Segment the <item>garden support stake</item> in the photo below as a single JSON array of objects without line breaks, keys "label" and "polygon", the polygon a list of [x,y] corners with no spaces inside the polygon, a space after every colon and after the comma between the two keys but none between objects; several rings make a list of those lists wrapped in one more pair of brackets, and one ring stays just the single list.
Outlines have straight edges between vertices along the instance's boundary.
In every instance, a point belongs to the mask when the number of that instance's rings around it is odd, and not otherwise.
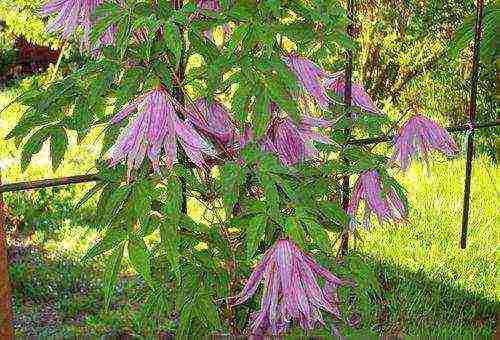
[{"label": "garden support stake", "polygon": [[[6,231],[5,227],[6,207],[3,200],[3,195],[0,191],[0,339],[13,339],[12,318],[13,320],[12,307],[12,298],[8,267],[7,248]],[[0,186],[2,182],[1,179],[1,172],[0,175]]]},{"label": "garden support stake", "polygon": [[475,31],[474,46],[473,65],[471,79],[471,89],[469,103],[468,114],[469,116],[467,140],[467,151],[466,168],[464,188],[464,199],[463,204],[462,227],[460,245],[462,249],[466,249],[467,235],[467,231],[469,219],[470,194],[471,186],[472,162],[474,154],[474,139],[473,141],[476,116],[477,85],[479,76],[479,57],[482,31],[482,25],[484,13],[483,8],[484,7],[483,0],[478,0],[477,5]]},{"label": "garden support stake", "polygon": [[[345,69],[345,83],[344,100],[346,107],[346,115],[350,117],[351,114],[350,110],[352,98],[352,79],[353,57],[353,52],[349,49],[347,52],[347,61]],[[342,208],[347,211],[350,195],[350,175],[345,175],[342,180]],[[347,255],[349,238],[349,222],[348,222],[343,232],[340,245],[340,252],[341,256]],[[352,0],[348,0],[347,7],[347,16],[351,22],[348,25],[347,32],[349,36],[353,37],[354,24],[352,23],[354,15],[353,2]],[[347,141],[350,139],[351,129],[346,129],[344,133]],[[348,166],[349,164],[348,160],[344,159],[345,164]]]}]

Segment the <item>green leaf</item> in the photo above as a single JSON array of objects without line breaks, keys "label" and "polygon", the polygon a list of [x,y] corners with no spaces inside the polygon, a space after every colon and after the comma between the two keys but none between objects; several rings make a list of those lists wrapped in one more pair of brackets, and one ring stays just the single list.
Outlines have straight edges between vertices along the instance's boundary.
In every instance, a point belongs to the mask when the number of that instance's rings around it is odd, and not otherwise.
[{"label": "green leaf", "polygon": [[106,311],[109,310],[110,303],[114,290],[117,280],[120,269],[124,251],[124,242],[121,245],[114,249],[113,253],[108,259],[106,265],[106,271],[104,281],[104,307]]},{"label": "green leaf", "polygon": [[106,184],[102,182],[98,182],[96,185],[86,192],[73,208],[73,212],[78,210],[93,196],[99,191],[103,189],[106,185]]},{"label": "green leaf", "polygon": [[246,122],[247,116],[247,104],[249,101],[252,90],[250,85],[247,81],[242,78],[236,91],[232,99],[232,103],[231,108],[235,116],[237,117],[241,132],[243,130]]},{"label": "green leaf", "polygon": [[108,229],[104,237],[98,242],[90,248],[84,256],[81,261],[86,262],[112,249],[122,241],[126,238],[126,232],[122,228],[116,227]]},{"label": "green leaf", "polygon": [[259,243],[264,234],[266,226],[267,216],[263,214],[258,214],[251,218],[248,226],[246,230],[246,255],[247,261],[250,261],[253,257],[259,245]]},{"label": "green leaf", "polygon": [[305,248],[305,236],[304,231],[300,225],[300,224],[296,217],[292,216],[290,216],[285,219],[284,225],[284,229],[285,235],[289,237],[294,240],[297,244],[303,248]]},{"label": "green leaf", "polygon": [[222,169],[222,184],[224,205],[226,210],[226,216],[231,216],[233,212],[233,206],[237,203],[238,199],[239,190],[239,186],[243,184],[243,177],[241,169],[236,163],[230,162],[225,164]]},{"label": "green leaf", "polygon": [[309,235],[314,242],[321,250],[327,254],[330,254],[332,249],[329,237],[325,229],[314,220],[312,216],[305,212],[305,209],[297,208],[296,211],[301,221],[306,227]]},{"label": "green leaf", "polygon": [[348,219],[347,215],[343,209],[339,207],[339,205],[333,202],[325,201],[319,203],[319,207],[322,213],[328,218],[335,223],[342,226],[347,224],[348,220]]},{"label": "green leaf", "polygon": [[151,274],[150,259],[148,250],[145,243],[143,239],[132,235],[129,238],[128,247],[129,259],[134,268],[143,278],[148,285],[152,288],[154,287]]},{"label": "green leaf", "polygon": [[177,26],[173,22],[169,22],[164,25],[164,38],[169,50],[172,52],[175,58],[175,65],[178,65],[180,61],[182,52],[182,36]]},{"label": "green leaf", "polygon": [[59,166],[67,149],[68,145],[68,138],[65,130],[60,126],[56,126],[50,130],[50,151],[52,163],[52,168],[54,172]]},{"label": "green leaf", "polygon": [[154,192],[154,186],[152,182],[146,179],[140,179],[134,183],[131,193],[130,200],[131,204],[130,211],[130,215],[134,218],[139,218],[146,215],[151,211],[151,206]]},{"label": "green leaf", "polygon": [[258,138],[262,136],[266,129],[270,119],[270,115],[269,108],[270,100],[269,96],[266,91],[261,91],[263,92],[258,93],[256,97],[255,118],[254,116],[253,123],[255,137]]},{"label": "green leaf", "polygon": [[21,153],[21,168],[22,172],[26,171],[29,164],[33,155],[39,153],[45,141],[49,138],[50,134],[50,130],[47,128],[41,128],[34,133],[23,146],[23,149]]},{"label": "green leaf", "polygon": [[118,23],[116,31],[116,49],[119,59],[123,59],[126,53],[129,41],[132,33],[131,28],[131,16],[127,13],[122,15]]},{"label": "green leaf", "polygon": [[181,279],[180,271],[179,258],[180,255],[178,249],[179,241],[179,237],[177,233],[177,225],[170,222],[172,221],[167,220],[160,225],[160,231],[161,243],[163,248],[166,252],[167,258],[179,283]]}]

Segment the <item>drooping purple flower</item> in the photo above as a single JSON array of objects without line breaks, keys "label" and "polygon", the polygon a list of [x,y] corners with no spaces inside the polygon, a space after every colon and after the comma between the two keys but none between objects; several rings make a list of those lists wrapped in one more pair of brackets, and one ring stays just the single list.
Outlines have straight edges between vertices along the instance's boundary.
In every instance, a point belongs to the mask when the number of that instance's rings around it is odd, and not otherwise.
[{"label": "drooping purple flower", "polygon": [[282,59],[284,62],[293,73],[294,73],[302,87],[314,98],[320,106],[324,108],[328,107],[330,100],[327,95],[325,87],[323,84],[323,79],[327,77],[327,73],[317,65],[308,59],[300,56],[294,53],[291,53]]},{"label": "drooping purple flower", "polygon": [[[102,4],[105,0],[53,0],[42,6],[41,11],[41,15],[45,17],[57,12],[57,16],[48,23],[46,31],[53,32],[59,31],[64,39],[69,39],[75,32],[79,26],[83,29],[83,36],[81,40],[81,45],[82,49],[90,49],[90,34],[93,23],[91,17],[96,7]],[[99,40],[100,45],[104,46],[114,44],[114,33],[116,29],[113,25],[103,35]]]},{"label": "drooping purple flower", "polygon": [[[363,224],[365,228],[369,229],[369,220],[372,213],[376,215],[380,224],[392,220],[398,222],[402,221],[407,217],[408,212],[398,192],[391,186],[384,188],[381,178],[376,170],[368,170],[360,175],[355,184],[352,196],[348,206],[347,212],[350,216],[354,217],[359,207],[359,202],[364,201],[364,220]],[[354,227],[353,222],[350,227]]]},{"label": "drooping purple flower", "polygon": [[320,127],[330,127],[331,123],[326,120],[308,116],[304,116],[298,126],[293,121],[290,117],[281,118],[275,115],[269,123],[268,127],[264,136],[259,142],[263,151],[276,154],[283,165],[288,166],[293,166],[307,159],[315,158],[319,153],[313,143],[315,141],[325,144],[333,144],[333,141],[327,137],[313,130],[313,128]]},{"label": "drooping purple flower", "polygon": [[225,146],[234,142],[238,137],[237,129],[231,118],[229,111],[218,101],[214,99],[210,104],[206,98],[200,98],[194,103],[194,107],[188,111],[188,116],[187,118],[190,123],[197,128],[213,138],[219,143]]},{"label": "drooping purple flower", "polygon": [[159,171],[161,151],[164,150],[164,163],[168,169],[176,162],[177,154],[177,142],[179,142],[188,157],[196,166],[201,167],[205,165],[203,154],[215,156],[213,148],[188,124],[180,120],[175,111],[173,102],[169,94],[162,88],[156,88],[141,96],[127,105],[111,119],[111,124],[116,124],[137,110],[139,112],[127,128],[123,130],[121,135],[114,146],[110,160],[111,167],[126,159],[129,178],[131,171],[140,167],[146,155],[150,160],[155,171]]},{"label": "drooping purple flower", "polygon": [[[336,318],[340,318],[339,299],[336,293],[336,288],[341,285],[352,284],[346,280],[342,280],[317,263],[312,257],[305,253],[293,242],[287,239],[280,239],[265,253],[263,258],[255,268],[241,292],[237,295],[229,299],[232,305],[240,305],[249,300],[256,292],[261,281],[263,285],[260,311],[252,315],[249,333],[256,335],[277,335],[282,334],[288,330],[292,323],[296,323],[304,330],[313,330],[318,324],[325,325],[322,315],[320,310],[326,311]],[[319,277],[323,278],[325,283],[322,289],[317,281]]]},{"label": "drooping purple flower", "polygon": [[419,152],[426,162],[431,151],[436,150],[448,156],[453,156],[457,154],[458,150],[454,140],[447,131],[432,120],[422,115],[414,115],[404,124],[396,135],[394,141],[395,141],[394,152],[391,160],[399,164],[400,168],[404,171],[406,171],[413,157]]},{"label": "drooping purple flower", "polygon": [[[355,83],[352,83],[351,90],[352,105],[357,106],[366,111],[378,115],[385,115],[385,113],[377,108],[375,104],[366,91],[363,85]],[[344,96],[345,88],[346,87],[345,78],[343,72],[339,72],[329,76],[324,79],[324,86],[328,89],[334,92],[340,96]]]}]

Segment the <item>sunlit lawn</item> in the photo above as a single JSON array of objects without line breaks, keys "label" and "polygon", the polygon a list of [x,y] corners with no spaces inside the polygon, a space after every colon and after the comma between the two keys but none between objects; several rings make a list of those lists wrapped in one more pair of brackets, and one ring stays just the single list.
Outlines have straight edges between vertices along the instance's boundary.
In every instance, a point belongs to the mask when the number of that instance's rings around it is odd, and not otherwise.
[{"label": "sunlit lawn", "polygon": [[[360,284],[359,294],[363,321],[359,334],[456,335],[491,335],[494,327],[494,316],[500,294],[497,287],[498,247],[500,240],[500,214],[498,209],[500,168],[484,157],[477,157],[474,162],[472,185],[472,197],[467,250],[459,249],[463,188],[464,160],[460,158],[450,162],[434,162],[429,176],[421,164],[415,164],[406,175],[398,175],[408,189],[411,206],[411,216],[407,224],[399,225],[375,226],[370,232],[362,232],[362,241],[356,243],[346,262],[351,265],[348,269]],[[77,213],[72,210],[75,203],[91,185],[85,184],[63,189],[4,195],[14,215],[29,223],[22,227],[30,231],[30,242],[22,241],[21,252],[11,269],[15,295],[17,333],[27,335],[42,334],[51,335],[140,333],[136,320],[139,312],[133,305],[141,300],[141,282],[124,280],[114,303],[114,311],[104,315],[96,301],[102,298],[102,268],[98,262],[88,272],[77,260],[98,236],[98,231],[92,227],[91,206]],[[77,146],[75,137],[71,139],[71,147],[60,168],[54,174],[50,168],[48,148],[44,148],[24,175],[20,172],[19,153],[12,142],[0,141],[0,165],[4,182],[80,174],[92,171],[93,158],[98,150],[97,133],[93,133]],[[19,105],[15,104],[0,115],[0,138],[4,136],[14,125],[22,110]],[[0,95],[0,109],[14,97],[14,91]],[[49,312],[36,303],[40,301],[51,302]],[[202,210],[194,204],[190,210],[199,215]],[[50,293],[53,289],[60,290],[65,294]]]}]

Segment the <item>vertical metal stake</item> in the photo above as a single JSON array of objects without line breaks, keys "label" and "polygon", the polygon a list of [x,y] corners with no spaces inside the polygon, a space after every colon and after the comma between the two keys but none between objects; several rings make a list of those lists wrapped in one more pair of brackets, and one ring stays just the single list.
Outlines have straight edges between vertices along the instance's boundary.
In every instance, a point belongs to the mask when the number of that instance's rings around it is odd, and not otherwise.
[{"label": "vertical metal stake", "polygon": [[[353,58],[353,54],[351,50],[348,50],[347,55],[347,61],[345,69],[345,82],[344,101],[346,105],[346,113],[349,117],[351,113],[350,109],[352,100],[352,78]],[[342,207],[346,212],[350,199],[350,179],[349,175],[343,176],[342,185]],[[349,239],[348,226],[346,224],[340,246],[340,254],[343,256],[347,255]],[[353,36],[352,32],[354,28],[352,21],[354,16],[353,9],[353,0],[348,0],[347,7],[347,15],[351,23],[348,24],[347,32],[349,36]],[[351,130],[346,128],[345,132],[346,140],[350,138]],[[343,159],[347,166],[349,163],[347,159]]]},{"label": "vertical metal stake", "polygon": [[[0,191],[0,339],[13,339],[12,318],[13,320],[12,305],[12,297],[9,277],[7,253],[6,231],[4,226],[5,224],[6,208],[3,201],[3,195]],[[2,182],[1,179],[1,172],[0,175],[0,186]]]},{"label": "vertical metal stake", "polygon": [[473,65],[471,79],[471,88],[468,112],[469,118],[469,130],[467,138],[467,152],[464,195],[461,240],[460,245],[462,249],[466,248],[468,222],[469,220],[470,193],[471,187],[472,161],[474,154],[474,128],[476,120],[476,108],[477,86],[479,75],[479,60],[480,48],[484,10],[483,0],[478,0],[477,5],[475,31]]}]

